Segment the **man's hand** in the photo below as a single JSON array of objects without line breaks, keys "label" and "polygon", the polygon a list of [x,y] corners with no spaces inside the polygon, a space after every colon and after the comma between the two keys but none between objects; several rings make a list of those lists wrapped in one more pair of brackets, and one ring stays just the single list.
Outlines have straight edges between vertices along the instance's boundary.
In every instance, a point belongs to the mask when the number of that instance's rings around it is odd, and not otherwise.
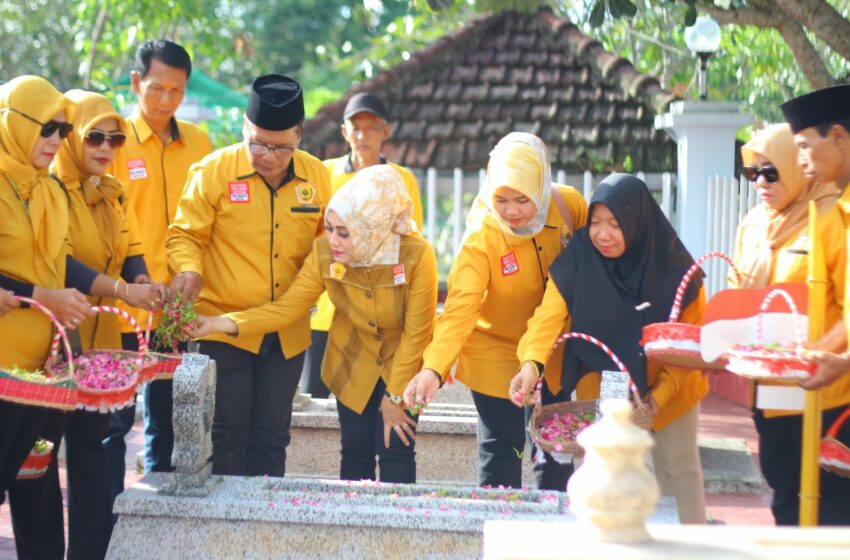
[{"label": "man's hand", "polygon": [[238,327],[234,321],[224,316],[209,316],[199,315],[195,320],[192,326],[186,329],[186,333],[192,338],[196,339],[214,333],[221,332],[234,335],[238,333]]},{"label": "man's hand", "polygon": [[805,355],[818,363],[818,368],[815,375],[801,382],[800,386],[808,390],[817,389],[829,386],[835,381],[850,371],[850,352],[846,352],[842,354],[835,354],[827,352],[809,350]]},{"label": "man's hand", "polygon": [[175,276],[170,287],[170,291],[173,296],[179,293],[188,301],[193,302],[197,299],[203,285],[203,280],[200,274],[193,272],[183,272]]}]

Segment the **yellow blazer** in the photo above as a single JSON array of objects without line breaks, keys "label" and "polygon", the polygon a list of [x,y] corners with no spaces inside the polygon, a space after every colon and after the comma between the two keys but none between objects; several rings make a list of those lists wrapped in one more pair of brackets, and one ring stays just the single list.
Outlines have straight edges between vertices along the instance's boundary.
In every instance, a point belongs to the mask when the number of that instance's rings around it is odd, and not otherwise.
[{"label": "yellow blazer", "polygon": [[[399,172],[403,179],[413,204],[413,218],[421,232],[423,227],[423,209],[419,187],[415,176],[409,169],[391,162],[386,162]],[[330,175],[331,193],[335,193],[339,188],[354,176],[355,172],[346,172],[346,165],[349,160],[349,155],[323,161],[323,165],[328,169]],[[328,298],[327,294],[323,294],[317,304],[316,311],[311,319],[311,330],[328,331],[334,314],[333,306]]]},{"label": "yellow blazer", "polygon": [[436,257],[430,244],[416,232],[401,238],[399,265],[382,265],[365,268],[345,268],[341,278],[331,270],[334,262],[327,240],[323,238],[316,240],[313,251],[287,292],[275,302],[244,311],[226,314],[239,325],[239,336],[253,336],[284,329],[304,316],[323,291],[327,291],[335,310],[322,367],[322,380],[344,405],[359,413],[363,410],[379,378],[383,379],[389,391],[398,395],[402,394],[408,382],[420,370],[421,356],[432,335],[437,299],[437,278]]}]

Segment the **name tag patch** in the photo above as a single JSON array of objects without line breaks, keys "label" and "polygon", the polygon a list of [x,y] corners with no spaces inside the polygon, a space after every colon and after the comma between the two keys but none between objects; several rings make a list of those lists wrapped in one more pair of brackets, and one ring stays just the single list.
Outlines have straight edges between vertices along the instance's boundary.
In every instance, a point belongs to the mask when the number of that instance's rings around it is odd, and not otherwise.
[{"label": "name tag patch", "polygon": [[503,276],[507,276],[515,274],[519,271],[518,263],[514,252],[513,251],[501,257],[502,273]]},{"label": "name tag patch", "polygon": [[144,159],[133,159],[128,161],[127,165],[128,167],[128,172],[130,180],[139,180],[148,178],[148,175]]},{"label": "name tag patch", "polygon": [[403,264],[399,264],[394,266],[392,271],[393,273],[393,279],[394,285],[398,285],[406,283],[406,278],[404,266]]},{"label": "name tag patch", "polygon": [[231,203],[250,203],[250,197],[249,182],[228,182],[229,194],[229,199]]}]

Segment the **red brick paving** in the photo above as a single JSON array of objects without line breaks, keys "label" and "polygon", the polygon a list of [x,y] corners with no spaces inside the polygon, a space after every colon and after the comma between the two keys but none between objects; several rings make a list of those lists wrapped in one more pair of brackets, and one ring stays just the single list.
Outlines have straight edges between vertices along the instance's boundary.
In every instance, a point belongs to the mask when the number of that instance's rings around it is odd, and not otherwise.
[{"label": "red brick paving", "polygon": [[[746,408],[715,395],[709,395],[701,405],[700,420],[700,436],[707,438],[724,438],[735,437],[745,439],[749,450],[754,453],[754,459],[758,464],[757,451],[757,439],[749,412]],[[764,487],[761,496],[707,496],[707,506],[711,517],[715,522],[731,525],[772,525],[773,521],[769,509],[769,489]],[[0,560],[16,560],[11,520],[7,506],[0,506]],[[127,463],[135,464],[136,453],[143,447],[143,433],[140,421],[127,437]],[[141,477],[134,470],[128,468],[126,482],[128,487]],[[60,479],[64,493],[65,485],[65,469],[60,462]]]}]

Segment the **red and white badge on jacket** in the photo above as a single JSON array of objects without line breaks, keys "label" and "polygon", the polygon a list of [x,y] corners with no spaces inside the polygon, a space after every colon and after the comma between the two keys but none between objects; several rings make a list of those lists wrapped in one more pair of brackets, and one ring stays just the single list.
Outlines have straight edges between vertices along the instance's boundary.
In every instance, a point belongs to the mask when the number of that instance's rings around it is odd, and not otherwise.
[{"label": "red and white badge on jacket", "polygon": [[395,285],[405,284],[406,280],[405,269],[403,264],[397,264],[392,268],[394,286]]},{"label": "red and white badge on jacket", "polygon": [[519,270],[517,259],[515,253],[513,251],[501,257],[502,275],[507,276],[512,275],[518,272]]},{"label": "red and white badge on jacket", "polygon": [[148,178],[145,160],[140,158],[138,159],[132,159],[127,162],[128,172],[130,180],[139,180]]},{"label": "red and white badge on jacket", "polygon": [[231,203],[250,203],[250,191],[248,182],[228,182],[229,194],[229,199]]}]

